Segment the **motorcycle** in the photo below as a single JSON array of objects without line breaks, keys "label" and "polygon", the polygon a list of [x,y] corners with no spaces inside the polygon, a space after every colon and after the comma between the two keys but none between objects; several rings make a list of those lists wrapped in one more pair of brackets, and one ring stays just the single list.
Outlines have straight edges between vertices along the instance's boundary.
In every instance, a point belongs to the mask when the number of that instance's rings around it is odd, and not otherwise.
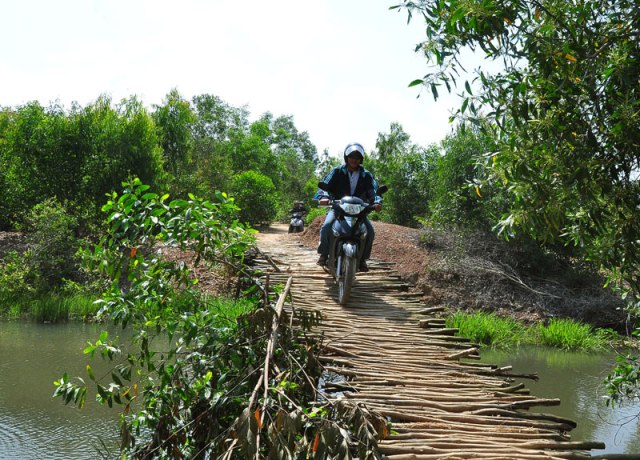
[{"label": "motorcycle", "polygon": [[304,212],[300,211],[292,211],[291,218],[288,230],[288,233],[298,233],[304,231]]},{"label": "motorcycle", "polygon": [[[367,231],[364,221],[368,214],[374,210],[374,205],[365,203],[362,199],[352,196],[346,196],[339,200],[334,200],[330,205],[334,212],[335,218],[332,227],[329,255],[323,269],[333,276],[338,285],[338,300],[341,305],[345,305],[349,299],[357,270],[363,254]],[[389,188],[383,184],[378,190],[378,195],[384,194]],[[326,190],[326,185],[322,181],[318,185],[320,189]]]}]

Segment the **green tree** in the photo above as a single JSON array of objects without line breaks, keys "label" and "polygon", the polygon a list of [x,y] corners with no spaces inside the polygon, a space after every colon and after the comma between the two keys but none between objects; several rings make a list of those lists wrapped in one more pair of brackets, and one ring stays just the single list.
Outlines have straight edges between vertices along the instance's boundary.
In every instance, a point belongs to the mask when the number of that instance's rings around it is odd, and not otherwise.
[{"label": "green tree", "polygon": [[277,159],[279,175],[278,179],[280,195],[279,209],[281,214],[290,210],[293,202],[300,200],[307,201],[310,197],[305,185],[311,180],[317,181],[314,173],[318,160],[316,147],[311,142],[307,132],[299,132],[295,126],[292,116],[281,116],[272,121],[271,126],[272,135],[270,143]]},{"label": "green tree", "polygon": [[78,143],[76,112],[68,118],[59,103],[46,108],[34,101],[18,108],[5,118],[1,157],[4,164],[4,177],[5,187],[10,187],[14,192],[3,197],[7,204],[9,214],[21,218],[34,206],[57,192],[61,199],[78,197],[81,182],[77,179],[82,176],[81,169],[83,160],[82,143]]},{"label": "green tree", "polygon": [[68,112],[57,103],[46,108],[35,102],[4,112],[0,126],[0,162],[3,166],[0,178],[0,186],[12,192],[3,196],[2,226],[10,227],[24,220],[26,215],[35,205],[55,196],[61,201],[77,205],[67,207],[78,209],[89,218],[96,218],[104,195],[119,186],[120,182],[130,176],[137,175],[149,183],[155,183],[161,178],[162,166],[153,121],[139,101],[134,98],[124,100],[114,108],[109,97],[101,96],[96,102],[83,109],[74,103]]},{"label": "green tree", "polygon": [[274,147],[277,155],[282,151],[289,151],[294,150],[300,161],[304,161],[313,163],[317,163],[317,149],[314,144],[310,141],[307,131],[299,132],[294,123],[293,116],[280,116],[271,122],[272,138],[272,144]]},{"label": "green tree", "polygon": [[[503,184],[511,197],[512,208],[499,225],[505,234],[521,230],[542,241],[559,241],[573,245],[584,256],[602,267],[636,312],[640,306],[640,187],[638,180],[640,133],[640,28],[637,3],[629,0],[599,0],[568,2],[560,0],[474,0],[427,0],[418,2],[406,1],[393,8],[405,8],[411,17],[420,15],[425,20],[427,37],[418,47],[434,65],[429,73],[411,85],[426,84],[436,98],[442,85],[451,91],[456,87],[462,66],[462,52],[470,49],[502,64],[502,69],[493,73],[477,68],[474,82],[464,81],[463,101],[456,115],[476,121],[481,111],[495,122],[498,145],[493,178]],[[638,364],[633,360],[620,382],[638,383]]]},{"label": "green tree", "polygon": [[135,97],[124,99],[114,106],[109,97],[102,96],[94,103],[82,110],[81,121],[82,126],[80,135],[86,146],[85,155],[82,167],[82,176],[83,190],[97,214],[106,194],[118,189],[123,180],[133,177],[138,177],[146,183],[154,185],[163,182],[163,166],[155,124],[143,104]]},{"label": "green tree", "polygon": [[496,148],[494,139],[485,131],[474,125],[467,126],[461,125],[442,141],[442,154],[437,157],[436,165],[431,172],[432,193],[429,219],[435,223],[468,226],[478,229],[491,230],[507,208],[504,191],[487,180],[491,163],[485,160],[491,157]]},{"label": "green tree", "polygon": [[246,108],[235,108],[229,105],[217,96],[206,94],[195,96],[192,101],[196,117],[193,128],[194,132],[194,143],[193,156],[196,169],[196,189],[201,196],[210,196],[217,191],[229,191],[233,171],[233,146],[235,141],[243,138],[248,130],[249,123],[248,118],[249,114]]},{"label": "green tree", "polygon": [[389,192],[385,196],[383,215],[392,222],[401,225],[416,226],[417,218],[427,215],[431,193],[429,176],[430,172],[435,166],[438,150],[434,146],[425,149],[412,143],[410,137],[398,123],[392,123],[388,134],[380,132],[376,144],[376,149],[365,161],[365,167],[371,169],[380,184],[385,183],[389,188]]},{"label": "green tree", "polygon": [[158,132],[158,137],[162,148],[165,168],[173,176],[172,183],[174,192],[184,197],[188,191],[193,189],[195,185],[193,181],[195,168],[193,162],[192,152],[194,144],[193,133],[193,127],[195,120],[195,116],[188,101],[183,98],[176,89],[172,89],[166,96],[161,105],[156,105],[152,117]]},{"label": "green tree", "polygon": [[236,204],[240,207],[239,216],[241,221],[254,225],[269,224],[275,217],[277,212],[278,196],[277,190],[270,178],[255,171],[245,171],[233,177],[231,188],[231,194],[234,196]]}]

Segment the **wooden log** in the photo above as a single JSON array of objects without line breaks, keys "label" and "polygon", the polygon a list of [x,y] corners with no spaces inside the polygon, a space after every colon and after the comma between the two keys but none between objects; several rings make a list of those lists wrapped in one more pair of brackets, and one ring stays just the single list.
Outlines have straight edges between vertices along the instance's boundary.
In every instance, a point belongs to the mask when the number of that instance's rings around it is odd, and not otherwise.
[{"label": "wooden log", "polygon": [[432,307],[424,308],[418,312],[421,314],[429,314],[437,312],[444,311],[445,309],[445,307],[439,306],[437,307]]},{"label": "wooden log", "polygon": [[459,329],[455,328],[439,328],[437,329],[426,329],[423,333],[426,335],[455,335],[458,331],[459,333]]},{"label": "wooden log", "polygon": [[[556,441],[566,441],[569,437],[556,433],[542,433],[538,431],[522,432],[499,432],[496,428],[492,427],[488,429],[472,431],[459,429],[455,433],[468,439],[485,439],[488,437],[498,438],[502,443],[505,440],[515,440],[519,441],[530,440],[542,440],[546,439]],[[400,440],[425,440],[437,438],[450,438],[452,435],[452,429],[431,429],[427,432],[418,430],[404,430],[400,429],[396,426],[392,427],[397,433],[391,435],[383,441],[386,442],[397,439]]]},{"label": "wooden log", "polygon": [[457,360],[463,357],[469,357],[472,355],[477,355],[478,351],[479,351],[478,348],[468,348],[470,349],[463,350],[459,352],[448,355],[443,358],[446,360]]},{"label": "wooden log", "polygon": [[[381,453],[388,456],[400,454],[438,454],[446,458],[478,458],[476,454],[486,454],[494,456],[494,458],[553,458],[553,454],[550,454],[541,449],[530,449],[507,446],[503,446],[499,448],[492,446],[488,448],[480,444],[473,446],[468,445],[461,449],[459,445],[454,444],[450,444],[437,447],[425,446],[410,446],[406,447],[400,446],[387,446],[383,444],[378,446]],[[523,456],[532,456],[530,457],[521,457]]]},{"label": "wooden log", "polygon": [[487,415],[505,417],[515,417],[536,420],[549,420],[570,427],[570,429],[576,428],[577,424],[576,422],[570,419],[550,414],[533,413],[523,412],[515,412],[515,411],[497,408],[491,409],[482,409],[468,413],[471,415]]}]

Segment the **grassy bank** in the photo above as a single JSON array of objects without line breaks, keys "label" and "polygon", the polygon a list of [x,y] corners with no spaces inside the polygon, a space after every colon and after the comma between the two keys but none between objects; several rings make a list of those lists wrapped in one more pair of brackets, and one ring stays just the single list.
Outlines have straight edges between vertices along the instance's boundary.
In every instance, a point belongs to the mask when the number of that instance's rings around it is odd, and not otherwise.
[{"label": "grassy bank", "polygon": [[526,344],[540,345],[574,351],[592,351],[603,350],[616,343],[621,342],[621,336],[609,329],[595,329],[588,325],[568,319],[552,319],[547,324],[527,325],[510,318],[501,317],[493,313],[478,313],[470,314],[457,312],[446,319],[446,327],[458,329],[458,335],[466,337],[476,343],[494,348],[508,348]]},{"label": "grassy bank", "polygon": [[[38,322],[49,322],[53,323],[69,321],[93,321],[102,305],[95,302],[100,298],[99,294],[78,293],[70,295],[54,294],[49,294],[38,297],[4,299],[0,300],[0,319],[7,320],[26,320]],[[235,300],[222,297],[217,298],[204,296],[203,303],[211,314],[215,315],[217,319],[215,323],[220,328],[234,328],[237,317],[246,314],[255,307],[250,300],[244,299]],[[192,297],[186,295],[176,301],[177,309],[184,303],[192,301]]]},{"label": "grassy bank", "polygon": [[100,306],[95,303],[98,297],[98,294],[79,293],[67,295],[55,293],[53,294],[49,293],[41,296],[3,299],[0,305],[0,318],[8,320],[23,319],[32,320],[38,322],[62,322],[72,320],[76,320],[85,321],[95,316]]}]

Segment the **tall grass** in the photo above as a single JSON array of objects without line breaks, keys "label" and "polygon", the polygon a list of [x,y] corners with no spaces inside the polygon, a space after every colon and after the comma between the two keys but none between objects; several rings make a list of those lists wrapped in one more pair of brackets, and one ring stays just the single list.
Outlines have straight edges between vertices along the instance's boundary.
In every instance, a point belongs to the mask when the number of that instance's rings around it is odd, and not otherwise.
[{"label": "tall grass", "polygon": [[237,318],[255,309],[255,303],[248,299],[232,299],[221,297],[216,298],[205,298],[205,304],[211,313],[215,314],[216,320],[214,323],[215,326],[221,328],[228,328],[235,329]]},{"label": "tall grass", "polygon": [[458,328],[458,335],[466,337],[476,343],[494,348],[508,348],[524,344],[533,344],[574,351],[594,351],[606,349],[613,342],[620,339],[614,331],[607,329],[595,329],[588,325],[569,319],[553,319],[547,324],[528,326],[511,318],[501,317],[493,313],[478,313],[470,314],[458,312],[446,319],[447,327]]},{"label": "tall grass", "polygon": [[37,295],[26,295],[0,299],[0,318],[13,320],[18,319],[25,319],[40,322],[58,322],[72,320],[86,320],[94,317],[100,307],[94,303],[98,295],[87,293],[64,294],[60,293],[49,293]]},{"label": "tall grass", "polygon": [[526,327],[512,318],[508,318],[500,317],[492,313],[482,313],[468,314],[458,312],[446,319],[446,326],[459,329],[459,335],[466,337],[477,343],[494,347],[509,347],[519,344],[524,338],[526,334]]},{"label": "tall grass", "polygon": [[542,345],[569,350],[601,350],[606,348],[611,337],[611,333],[604,330],[594,330],[591,326],[567,319],[553,319],[546,325],[539,325],[533,328],[533,334],[536,338],[536,342]]},{"label": "tall grass", "polygon": [[27,308],[22,310],[32,319],[39,322],[57,322],[71,320],[85,320],[95,316],[99,307],[95,304],[96,296],[85,294],[75,294],[70,296],[58,295],[53,295],[35,299],[28,303]]}]

